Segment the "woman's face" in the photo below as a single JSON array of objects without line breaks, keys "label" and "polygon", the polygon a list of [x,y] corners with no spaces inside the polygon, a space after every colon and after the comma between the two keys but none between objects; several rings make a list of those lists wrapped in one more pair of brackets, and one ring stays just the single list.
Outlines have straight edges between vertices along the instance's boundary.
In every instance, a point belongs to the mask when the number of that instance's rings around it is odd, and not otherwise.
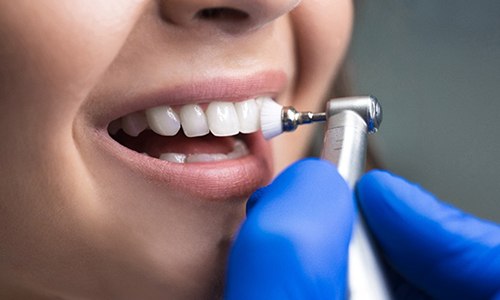
[{"label": "woman's face", "polygon": [[[220,293],[228,246],[244,214],[245,199],[256,189],[269,181],[273,173],[301,156],[307,148],[308,127],[275,139],[271,145],[258,133],[234,135],[238,119],[231,115],[237,102],[267,95],[284,105],[292,105],[299,109],[320,110],[328,87],[334,77],[346,49],[351,29],[352,7],[351,0],[156,0],[56,0],[34,1],[0,1],[0,132],[2,139],[0,150],[0,289],[4,294],[91,298],[205,298]],[[206,134],[206,124],[194,104],[205,110],[209,129],[222,138],[210,134],[198,137],[186,137],[182,132],[187,129],[192,136]],[[178,113],[182,128],[175,136],[170,136],[179,125],[172,111]],[[146,125],[159,133],[147,130],[135,137]],[[186,163],[172,162],[185,157]],[[122,127],[115,136],[108,134]]]}]

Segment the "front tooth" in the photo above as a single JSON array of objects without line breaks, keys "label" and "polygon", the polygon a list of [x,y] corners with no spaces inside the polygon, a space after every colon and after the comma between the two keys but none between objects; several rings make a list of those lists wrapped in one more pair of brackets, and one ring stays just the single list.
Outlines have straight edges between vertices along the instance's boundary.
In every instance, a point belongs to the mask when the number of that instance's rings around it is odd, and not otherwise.
[{"label": "front tooth", "polygon": [[159,159],[171,162],[180,163],[185,163],[186,159],[186,155],[181,153],[164,153],[160,155]]},{"label": "front tooth", "polygon": [[201,154],[191,154],[187,156],[186,162],[190,163],[199,162],[206,162],[219,161],[226,160],[228,159],[227,155],[221,153],[211,154],[199,153]]},{"label": "front tooth", "polygon": [[124,116],[121,120],[121,125],[123,129],[123,131],[129,135],[134,137],[138,136],[141,132],[145,130],[148,126],[146,118],[142,112],[137,112]]},{"label": "front tooth", "polygon": [[269,97],[265,96],[260,96],[255,99],[257,106],[259,109],[259,111],[262,107],[263,102],[269,99],[273,100]]},{"label": "front tooth", "polygon": [[180,113],[180,117],[182,126],[184,133],[187,137],[194,137],[201,136],[205,135],[209,133],[209,129],[207,119],[201,107],[198,105],[188,104],[190,105],[185,105],[181,108]]},{"label": "front tooth", "polygon": [[239,128],[240,132],[245,133],[249,133],[256,132],[259,128],[259,122],[260,117],[259,110],[256,101],[253,99],[240,102],[234,104],[238,116],[239,122]]},{"label": "front tooth", "polygon": [[236,140],[233,147],[233,151],[227,154],[228,159],[237,159],[244,156],[248,155],[249,153],[248,149],[246,145],[243,141],[239,140]]},{"label": "front tooth", "polygon": [[208,121],[209,128],[213,135],[218,136],[229,136],[238,134],[239,130],[239,123],[237,114],[233,103],[229,102],[212,102],[207,106],[206,114]]},{"label": "front tooth", "polygon": [[159,106],[151,108],[146,110],[146,117],[150,128],[156,133],[160,135],[167,136],[171,136],[176,135],[180,128],[180,122],[179,117],[175,111],[169,106],[164,106]]}]

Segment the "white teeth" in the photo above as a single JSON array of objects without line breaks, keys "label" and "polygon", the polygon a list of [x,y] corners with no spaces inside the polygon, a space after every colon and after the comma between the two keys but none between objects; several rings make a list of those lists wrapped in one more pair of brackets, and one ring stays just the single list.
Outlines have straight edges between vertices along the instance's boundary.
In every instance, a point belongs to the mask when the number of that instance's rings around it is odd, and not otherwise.
[{"label": "white teeth", "polygon": [[256,97],[256,101],[255,99],[258,109],[260,110],[262,107],[263,100],[264,101],[271,98],[262,96],[257,98]]},{"label": "white teeth", "polygon": [[164,153],[160,155],[159,159],[162,160],[178,163],[184,163],[186,160],[186,155],[181,153]]},{"label": "white teeth", "polygon": [[236,103],[228,102],[211,102],[204,113],[200,105],[194,104],[189,104],[182,106],[178,109],[179,115],[171,107],[166,105],[154,107],[141,112],[132,113],[110,123],[108,130],[110,134],[115,134],[121,127],[124,132],[131,136],[137,136],[146,129],[149,128],[159,135],[168,136],[172,136],[176,135],[182,126],[184,133],[187,137],[197,137],[206,135],[210,132],[214,135],[219,137],[236,135],[240,132],[245,134],[255,132],[260,129],[260,112],[263,99],[267,99],[269,97],[260,97],[255,99],[251,99]]},{"label": "white teeth", "polygon": [[259,110],[256,102],[253,98],[242,102],[235,103],[234,105],[238,116],[239,124],[239,128],[240,132],[245,133],[249,133],[256,132],[259,128],[260,118],[259,114]]},{"label": "white teeth", "polygon": [[126,116],[121,119],[121,128],[122,126],[124,132],[131,136],[137,137],[135,136],[137,136],[148,127],[148,124],[145,116],[144,113],[140,112],[136,112]]},{"label": "white teeth", "polygon": [[240,140],[236,140],[234,145],[233,147],[233,151],[227,154],[229,160],[230,159],[235,159],[248,155],[249,153],[248,149],[245,143],[244,142]]},{"label": "white teeth", "polygon": [[218,136],[229,136],[238,134],[239,130],[239,123],[237,114],[233,103],[229,102],[213,102],[208,105],[206,112],[206,115],[208,120],[209,128],[213,135]]},{"label": "white teeth", "polygon": [[182,126],[184,133],[187,137],[192,137],[203,136],[209,133],[209,129],[207,119],[205,114],[200,106],[191,104],[189,105],[185,105],[181,108],[180,113],[180,117]]},{"label": "white teeth", "polygon": [[247,147],[244,142],[240,140],[236,140],[234,144],[233,149],[230,153],[226,154],[220,153],[206,154],[208,153],[185,154],[179,153],[164,153],[160,155],[159,159],[171,162],[180,163],[210,162],[228,160],[233,159],[237,159],[245,156],[249,154]]},{"label": "white teeth", "polygon": [[167,136],[171,136],[176,135],[180,128],[180,121],[178,116],[173,109],[169,106],[158,106],[146,110],[146,117],[150,128],[156,133],[160,135]]},{"label": "white teeth", "polygon": [[219,153],[215,154],[205,154],[201,153],[199,154],[192,154],[188,155],[186,162],[190,163],[197,162],[208,162],[217,161],[228,160],[227,155]]}]

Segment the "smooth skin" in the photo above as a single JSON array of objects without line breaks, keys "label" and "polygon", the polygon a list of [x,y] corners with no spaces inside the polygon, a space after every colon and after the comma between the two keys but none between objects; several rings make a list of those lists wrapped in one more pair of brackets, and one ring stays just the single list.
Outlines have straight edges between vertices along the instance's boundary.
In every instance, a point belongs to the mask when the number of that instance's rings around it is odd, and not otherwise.
[{"label": "smooth skin", "polygon": [[[138,89],[154,88],[156,81],[172,86],[215,74],[222,76],[244,76],[263,69],[280,69],[288,76],[288,82],[276,98],[280,103],[294,106],[298,109],[320,110],[329,86],[337,73],[348,44],[352,21],[352,4],[350,0],[182,0],[107,0],[56,0],[34,1],[0,1],[0,134],[2,141],[0,154],[0,299],[211,299],[221,294],[229,244],[244,215],[244,204],[249,195],[225,194],[217,202],[194,198],[177,185],[158,185],[119,166],[112,160],[106,160],[88,138],[92,130],[87,119],[104,109],[118,105],[123,95],[132,94]],[[293,134],[278,138],[273,142],[274,162],[276,172],[304,154],[311,129],[305,128]],[[217,21],[196,18],[197,11],[213,7],[228,7],[249,15],[245,23],[225,16]]]}]

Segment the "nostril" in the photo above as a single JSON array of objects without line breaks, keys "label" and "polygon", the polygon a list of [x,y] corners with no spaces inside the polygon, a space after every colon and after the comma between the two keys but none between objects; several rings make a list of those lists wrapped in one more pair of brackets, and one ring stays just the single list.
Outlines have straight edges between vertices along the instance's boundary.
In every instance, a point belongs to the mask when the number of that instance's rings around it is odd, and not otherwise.
[{"label": "nostril", "polygon": [[245,20],[249,18],[249,14],[243,11],[237,9],[226,7],[216,7],[210,8],[203,9],[197,12],[195,18],[204,20],[225,21],[241,21]]}]

